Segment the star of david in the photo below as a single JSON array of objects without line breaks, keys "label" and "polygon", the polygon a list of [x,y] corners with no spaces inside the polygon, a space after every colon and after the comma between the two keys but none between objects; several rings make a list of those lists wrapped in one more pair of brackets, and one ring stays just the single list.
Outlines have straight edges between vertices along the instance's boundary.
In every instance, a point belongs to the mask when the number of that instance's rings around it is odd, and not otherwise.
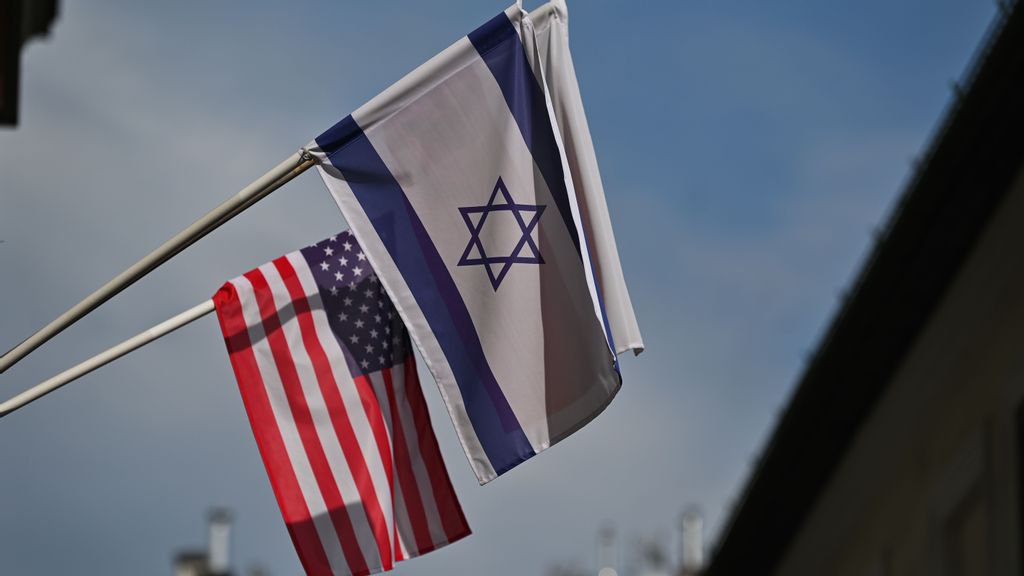
[{"label": "star of david", "polygon": [[[495,292],[513,264],[544,264],[543,259],[532,235],[546,206],[515,203],[502,179],[499,177],[487,205],[458,208],[471,234],[471,238],[457,266],[483,265]],[[514,218],[520,237],[508,255],[496,255],[488,254],[481,239],[481,234],[490,214],[509,212]],[[502,225],[502,220],[491,218],[491,226]]]}]

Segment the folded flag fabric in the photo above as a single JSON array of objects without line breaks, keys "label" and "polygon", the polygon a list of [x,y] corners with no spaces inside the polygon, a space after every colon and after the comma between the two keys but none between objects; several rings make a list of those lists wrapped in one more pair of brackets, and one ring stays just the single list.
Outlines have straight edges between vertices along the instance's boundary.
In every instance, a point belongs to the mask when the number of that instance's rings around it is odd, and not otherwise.
[{"label": "folded flag fabric", "polygon": [[288,530],[306,572],[311,575],[361,575],[391,569],[395,562],[434,550],[471,533],[442,460],[421,389],[407,331],[355,238],[347,232],[282,257],[227,282],[214,297],[217,314],[250,423]]},{"label": "folded flag fabric", "polygon": [[542,11],[533,23],[543,72],[559,134],[563,143],[565,155],[579,207],[579,216],[582,220],[594,262],[601,265],[594,267],[594,276],[602,294],[606,318],[619,354],[628,351],[641,352],[644,346],[623,275],[593,143],[585,113],[568,42],[568,9],[564,0],[551,0],[551,10]]},{"label": "folded flag fabric", "polygon": [[[465,451],[480,482],[485,483],[573,433],[603,410],[621,386],[616,353],[643,348],[621,274],[601,189],[585,178],[586,197],[579,197],[572,168],[589,164],[568,158],[544,80],[545,72],[530,17],[515,5],[460,40],[315,139],[306,149],[317,158],[319,171],[373,265],[436,380]],[[563,99],[563,106],[579,106],[578,101]]]}]

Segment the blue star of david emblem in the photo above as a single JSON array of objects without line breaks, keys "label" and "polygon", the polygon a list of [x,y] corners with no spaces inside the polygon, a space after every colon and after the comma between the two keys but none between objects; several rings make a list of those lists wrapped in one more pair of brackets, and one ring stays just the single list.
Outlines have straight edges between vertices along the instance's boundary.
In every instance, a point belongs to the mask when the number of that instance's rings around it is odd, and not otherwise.
[{"label": "blue star of david emblem", "polygon": [[[457,266],[483,265],[495,292],[513,264],[543,264],[544,260],[532,235],[546,206],[515,203],[502,179],[499,177],[487,205],[458,208],[471,234],[471,238]],[[490,214],[509,213],[514,217],[514,224],[518,229],[513,235],[520,235],[508,255],[496,255],[488,254],[481,239],[481,234]],[[501,219],[490,218],[491,226],[502,225]]]}]

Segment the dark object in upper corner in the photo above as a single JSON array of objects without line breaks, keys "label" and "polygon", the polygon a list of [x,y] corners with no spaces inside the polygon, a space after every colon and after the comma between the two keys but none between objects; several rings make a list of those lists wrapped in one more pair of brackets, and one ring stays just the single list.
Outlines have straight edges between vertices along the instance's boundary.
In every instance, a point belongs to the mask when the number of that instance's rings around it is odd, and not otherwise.
[{"label": "dark object in upper corner", "polygon": [[24,44],[33,37],[48,35],[51,27],[58,13],[58,0],[0,0],[0,126],[16,126],[18,121],[19,88],[20,80],[20,56]]}]

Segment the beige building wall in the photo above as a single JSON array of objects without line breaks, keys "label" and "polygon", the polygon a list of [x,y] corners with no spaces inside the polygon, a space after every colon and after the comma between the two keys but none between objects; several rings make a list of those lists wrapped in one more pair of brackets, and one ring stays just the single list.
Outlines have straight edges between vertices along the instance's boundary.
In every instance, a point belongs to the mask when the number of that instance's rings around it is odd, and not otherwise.
[{"label": "beige building wall", "polygon": [[783,576],[1019,576],[1022,572],[1020,547],[1018,453],[1015,413],[1024,398],[1024,175],[1022,171],[968,260],[894,378],[851,443],[850,449],[783,557],[776,574]]}]

